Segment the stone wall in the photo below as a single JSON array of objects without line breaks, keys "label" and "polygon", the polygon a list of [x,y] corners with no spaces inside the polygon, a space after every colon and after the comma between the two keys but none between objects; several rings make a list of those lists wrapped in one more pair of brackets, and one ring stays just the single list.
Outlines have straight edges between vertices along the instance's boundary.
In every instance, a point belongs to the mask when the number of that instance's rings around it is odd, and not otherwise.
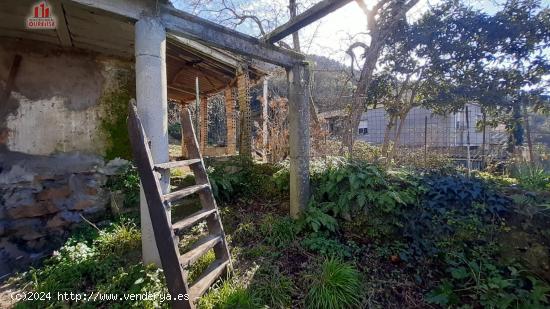
[{"label": "stone wall", "polygon": [[120,165],[120,160],[108,161],[116,157],[130,158],[130,151],[126,125],[128,99],[135,96],[135,75],[132,61],[108,57],[72,49],[67,50],[41,43],[11,40],[2,38],[0,42],[0,94],[5,89],[11,64],[17,53],[22,59],[15,80],[14,88],[8,101],[0,110],[0,277],[51,253],[67,238],[71,229],[87,221],[94,222],[101,219],[109,200],[109,192],[104,187],[107,177],[115,172]]}]

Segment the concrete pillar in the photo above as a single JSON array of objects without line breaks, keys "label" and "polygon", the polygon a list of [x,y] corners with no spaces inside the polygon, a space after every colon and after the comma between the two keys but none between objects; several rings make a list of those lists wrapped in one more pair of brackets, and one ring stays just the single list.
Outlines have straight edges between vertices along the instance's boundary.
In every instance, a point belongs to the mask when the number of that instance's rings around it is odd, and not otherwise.
[{"label": "concrete pillar", "polygon": [[227,153],[230,155],[234,155],[236,152],[236,130],[235,109],[235,105],[232,93],[232,87],[227,87],[224,92],[225,100],[226,115],[227,137]]},{"label": "concrete pillar", "polygon": [[291,217],[296,218],[300,216],[306,208],[310,197],[309,168],[309,159],[310,141],[309,126],[310,116],[308,104],[309,99],[307,89],[309,78],[309,71],[306,63],[298,64],[287,70],[288,87],[289,111],[288,117],[289,121],[290,166],[290,213]]},{"label": "concrete pillar", "polygon": [[263,155],[264,153],[263,160],[264,162],[268,162],[268,81],[267,77],[265,77],[263,83],[263,98],[262,119],[263,117],[262,126],[263,136],[262,140],[263,144]]},{"label": "concrete pillar", "polygon": [[[168,144],[168,124],[166,58],[166,38],[165,29],[158,19],[150,17],[144,17],[135,23],[135,57],[137,110],[147,136],[151,142],[151,151],[155,164],[169,161]],[[154,263],[161,268],[160,259],[144,194],[141,189],[140,202],[140,210],[142,237],[143,262],[147,264]],[[161,177],[161,186],[164,193],[169,191],[169,172]],[[170,211],[167,209],[167,215],[170,220]]]}]

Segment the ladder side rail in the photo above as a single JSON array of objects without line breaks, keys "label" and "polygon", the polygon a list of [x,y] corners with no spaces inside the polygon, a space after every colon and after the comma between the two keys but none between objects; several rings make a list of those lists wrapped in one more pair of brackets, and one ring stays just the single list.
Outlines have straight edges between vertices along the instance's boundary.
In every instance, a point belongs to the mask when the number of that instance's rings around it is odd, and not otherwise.
[{"label": "ladder side rail", "polygon": [[137,114],[137,109],[132,101],[129,107],[129,115],[128,119],[129,135],[132,148],[133,154],[141,180],[141,184],[145,195],[151,220],[154,227],[153,229],[156,242],[165,276],[168,289],[171,294],[171,300],[172,308],[178,308],[191,309],[194,308],[191,299],[179,299],[178,294],[184,293],[189,295],[189,289],[183,275],[183,270],[179,263],[180,258],[178,250],[174,243],[175,236],[165,212],[165,206],[160,185],[153,172],[154,167],[151,154],[144,130]]},{"label": "ladder side rail", "polygon": [[[208,184],[210,188],[199,192],[199,197],[203,208],[210,209],[217,209],[216,201],[215,201],[204,163],[202,156],[199,149],[190,113],[188,108],[182,108],[181,117],[183,136],[188,155],[190,159],[201,159],[200,163],[192,165],[190,167],[195,176],[196,182],[198,184]],[[207,219],[207,226],[210,233],[222,236],[223,241],[217,244],[214,248],[216,259],[223,260],[230,260],[230,256],[226,242],[226,239],[218,212],[216,215]]]}]

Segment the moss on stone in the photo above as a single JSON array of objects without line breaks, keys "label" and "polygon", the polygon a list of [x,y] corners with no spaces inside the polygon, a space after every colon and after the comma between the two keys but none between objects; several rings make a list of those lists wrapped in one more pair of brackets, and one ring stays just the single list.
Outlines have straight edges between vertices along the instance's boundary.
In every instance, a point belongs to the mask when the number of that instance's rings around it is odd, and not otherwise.
[{"label": "moss on stone", "polygon": [[129,160],[132,158],[132,153],[128,133],[127,123],[128,109],[128,104],[131,98],[135,97],[135,80],[131,70],[117,70],[115,77],[116,81],[111,89],[106,90],[102,96],[101,100],[104,108],[104,114],[101,123],[101,129],[106,139],[107,145],[105,151],[105,159],[110,160],[118,157]]}]

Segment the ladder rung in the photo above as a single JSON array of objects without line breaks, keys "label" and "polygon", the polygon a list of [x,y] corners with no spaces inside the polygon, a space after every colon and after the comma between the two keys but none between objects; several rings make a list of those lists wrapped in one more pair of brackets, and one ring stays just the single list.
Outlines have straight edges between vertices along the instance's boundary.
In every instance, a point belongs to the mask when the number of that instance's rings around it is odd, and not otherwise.
[{"label": "ladder rung", "polygon": [[229,261],[216,260],[209,266],[190,288],[190,298],[193,302],[197,298],[202,296],[207,290],[220,276],[226,268],[229,263]]},{"label": "ladder rung", "polygon": [[164,163],[155,164],[154,168],[157,170],[168,169],[178,167],[188,166],[202,162],[201,161],[201,159],[188,159],[190,160],[172,161]]},{"label": "ladder rung", "polygon": [[206,218],[217,211],[217,209],[201,209],[203,210],[198,211],[183,219],[173,224],[172,227],[175,230],[181,230],[185,229]]},{"label": "ladder rung", "polygon": [[185,268],[189,266],[198,260],[202,256],[211,249],[218,243],[222,241],[222,237],[218,235],[210,235],[200,240],[187,252],[181,256],[180,260],[180,264]]},{"label": "ladder rung", "polygon": [[165,201],[172,202],[178,200],[195,193],[204,189],[208,188],[210,186],[207,184],[201,184],[192,186],[173,192],[167,194],[163,196]]}]

